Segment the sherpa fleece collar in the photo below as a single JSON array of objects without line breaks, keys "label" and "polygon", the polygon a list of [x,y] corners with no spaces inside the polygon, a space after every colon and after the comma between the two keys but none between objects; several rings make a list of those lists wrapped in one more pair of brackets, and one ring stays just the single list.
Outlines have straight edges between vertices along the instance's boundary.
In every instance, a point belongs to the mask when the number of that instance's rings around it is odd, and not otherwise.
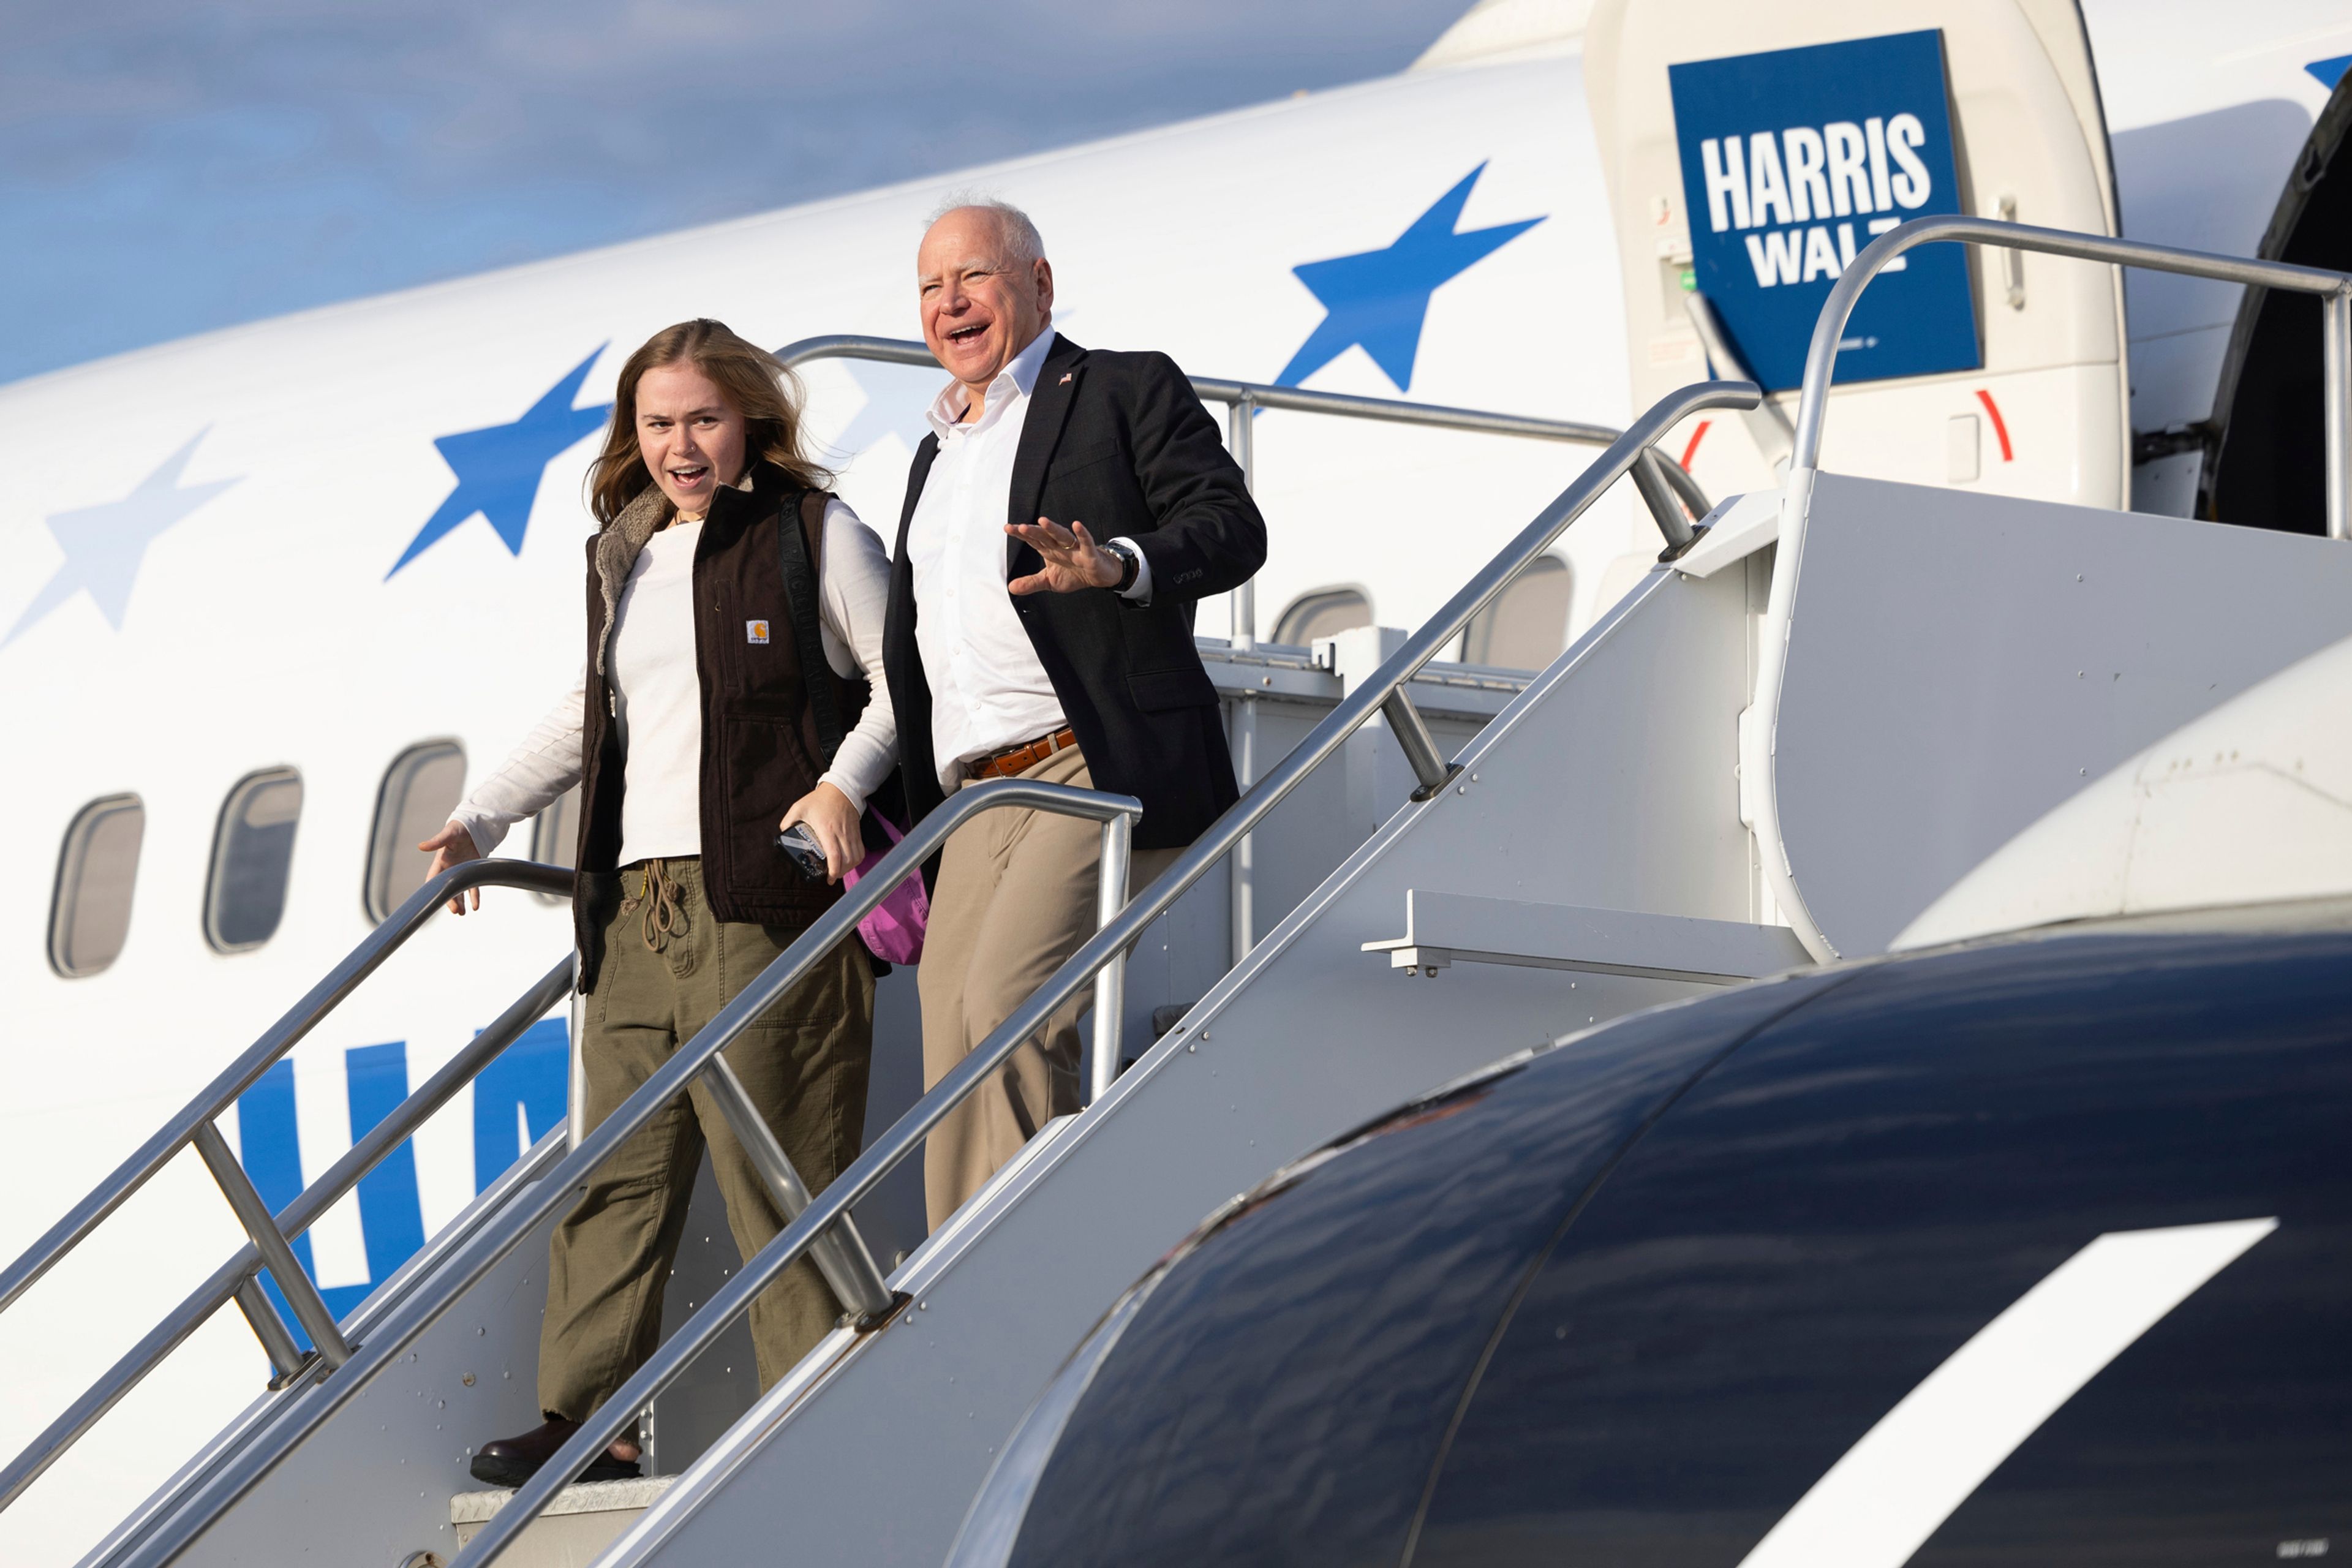
[{"label": "sherpa fleece collar", "polygon": [[669,504],[657,484],[650,482],[599,534],[595,557],[604,610],[604,632],[596,651],[596,674],[606,675],[606,655],[616,622],[619,600],[635,560],[650,538],[667,518]]}]

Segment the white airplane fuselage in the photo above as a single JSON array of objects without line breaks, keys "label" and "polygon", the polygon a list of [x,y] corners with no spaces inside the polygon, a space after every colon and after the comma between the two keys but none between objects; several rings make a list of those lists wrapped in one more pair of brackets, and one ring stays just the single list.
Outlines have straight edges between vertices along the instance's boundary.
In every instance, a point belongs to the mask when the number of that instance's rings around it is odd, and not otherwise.
[{"label": "white airplane fuselage", "polygon": [[[1192,373],[1621,426],[1634,414],[1616,211],[1592,128],[1582,59],[1570,47],[1539,58],[1433,68],[1011,163],[220,331],[2,386],[0,674],[11,753],[0,809],[27,837],[26,889],[1,906],[0,1134],[19,1173],[18,1198],[0,1217],[0,1254],[14,1258],[369,931],[362,885],[385,766],[419,742],[455,740],[478,781],[565,688],[583,657],[583,477],[621,361],[660,326],[708,315],[769,346],[826,333],[917,336],[911,258],[927,216],[952,188],[983,189],[1034,214],[1056,268],[1055,327],[1089,347],[1165,350]],[[2126,234],[2250,254],[2328,88],[2307,67],[2352,51],[2352,24],[2320,5],[2110,4],[2089,11]],[[1255,594],[1258,637],[1302,595],[1353,588],[1382,626],[1417,625],[1578,473],[1588,448],[1271,412],[1255,427],[1257,488],[1272,543]],[[568,910],[509,891],[463,921],[437,920],[294,1052],[271,1154],[312,1179],[352,1144],[354,1112],[431,1073],[564,950]],[[0,1462],[11,1457],[242,1239],[202,1168],[186,1154],[0,1321]],[[264,1358],[236,1313],[225,1310],[0,1520],[0,1561],[65,1562],[82,1551],[255,1394]],[[317,1279],[347,1301],[454,1215],[547,1124],[544,1081],[489,1106],[463,1092],[387,1173],[310,1231]],[[810,429],[840,469],[838,490],[889,544],[938,373],[832,360],[806,368]],[[273,766],[299,771],[301,799],[282,923],[257,948],[216,952],[202,922],[222,804],[239,779]],[[103,972],[68,979],[47,961],[58,843],[85,805],[125,794],[146,813],[127,940]],[[2135,429],[2201,418],[2237,302],[2231,288],[2130,284]],[[1629,496],[1596,510],[1565,539],[1574,637],[1657,552],[1654,528]],[[1764,460],[1728,424],[1690,465],[1711,496],[1770,482]],[[1475,247],[1415,247],[1412,227],[1467,184],[1445,235],[1490,234]],[[1335,305],[1292,269],[1342,257],[1364,258]],[[1421,298],[1420,321],[1351,311],[1348,287]],[[2224,142],[2183,163],[2179,127],[2200,115]],[[1200,605],[1201,635],[1232,630],[1223,600]],[[223,1129],[253,1163],[257,1133],[232,1115]],[[500,852],[529,855],[528,826]]]}]

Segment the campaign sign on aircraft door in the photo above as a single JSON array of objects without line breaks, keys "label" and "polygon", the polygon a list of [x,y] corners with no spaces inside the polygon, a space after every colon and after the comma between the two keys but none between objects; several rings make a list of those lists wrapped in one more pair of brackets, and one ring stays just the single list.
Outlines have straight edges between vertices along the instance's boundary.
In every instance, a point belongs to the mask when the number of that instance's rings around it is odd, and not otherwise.
[{"label": "campaign sign on aircraft door", "polygon": [[[1669,76],[1696,281],[1756,377],[1771,391],[1799,386],[1811,334],[1832,282],[1870,239],[1915,216],[1960,211],[1940,32],[1930,30],[1670,66]],[[1874,279],[1851,316],[1835,368],[1839,383],[1976,369],[1981,362],[1964,247],[1945,243],[1908,251]]]}]

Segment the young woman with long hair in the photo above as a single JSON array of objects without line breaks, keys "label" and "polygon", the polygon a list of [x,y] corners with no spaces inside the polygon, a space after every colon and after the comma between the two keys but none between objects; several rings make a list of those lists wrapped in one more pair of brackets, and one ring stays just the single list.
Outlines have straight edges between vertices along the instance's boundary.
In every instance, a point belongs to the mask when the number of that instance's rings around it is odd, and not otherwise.
[{"label": "young woman with long hair", "polygon": [[[621,369],[609,431],[590,479],[590,507],[602,527],[588,546],[586,656],[573,688],[429,841],[434,871],[494,849],[508,828],[581,787],[574,909],[588,1124],[608,1116],[839,896],[838,878],[863,858],[860,812],[896,763],[896,725],[879,671],[888,565],[877,536],[824,489],[827,477],[804,455],[796,382],[778,362],[719,322],[698,319],[658,331]],[[706,1089],[698,1084],[609,1158],[553,1235],[537,1386],[545,1425],[483,1447],[470,1463],[477,1479],[520,1485],[648,1357],[657,1342],[664,1291],[706,1142],[738,1247],[748,1258],[786,1223]],[[724,1054],[810,1189],[820,1190],[858,1152],[871,1049],[875,979],[864,949],[846,941]],[[813,1264],[802,1259],[752,1305],[750,1321],[764,1389],[831,1328],[841,1310]],[[814,593],[824,669],[804,669],[793,586],[795,543]],[[827,856],[823,880],[803,873],[774,843],[779,829],[805,822]],[[618,1441],[583,1474],[593,1480],[637,1474],[637,1445]]]}]

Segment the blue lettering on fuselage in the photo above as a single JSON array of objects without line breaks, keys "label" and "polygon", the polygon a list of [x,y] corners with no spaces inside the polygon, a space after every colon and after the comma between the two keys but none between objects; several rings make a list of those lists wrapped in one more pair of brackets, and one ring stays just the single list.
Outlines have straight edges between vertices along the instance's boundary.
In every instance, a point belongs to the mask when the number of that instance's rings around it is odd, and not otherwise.
[{"label": "blue lettering on fuselage", "polygon": [[[1914,216],[1959,210],[1940,33],[1930,30],[1673,66],[1669,71],[1697,288],[1704,291],[1749,369],[1771,390],[1798,385],[1813,326],[1831,286],[1869,240]],[[1835,379],[1840,383],[1978,368],[1980,359],[1967,263],[1959,247],[1939,246],[1916,250],[1889,265],[1856,305],[1848,336],[1857,346],[1841,353]]]},{"label": "blue lettering on fuselage", "polygon": [[478,1194],[564,1119],[567,1108],[569,1061],[567,1025],[552,1017],[537,1022],[478,1075],[473,1088],[473,1140],[476,1190]]},{"label": "blue lettering on fuselage", "polygon": [[[497,1057],[475,1079],[473,1118],[474,1187],[478,1194],[498,1179],[530,1146],[563,1121],[568,1091],[568,1033],[562,1019],[545,1019],[535,1025]],[[356,1184],[368,1278],[365,1282],[320,1289],[329,1310],[341,1321],[422,1247],[425,1238],[413,1140],[405,1140]],[[304,1186],[295,1095],[295,1063],[280,1060],[238,1099],[239,1155],[255,1187],[274,1213],[289,1205]],[[352,1048],[345,1053],[347,1100],[352,1137],[363,1138],[404,1100],[411,1089],[404,1041]],[[318,1276],[308,1234],[294,1237],[290,1247],[307,1273]],[[291,1325],[291,1313],[276,1282],[264,1274],[265,1288]],[[297,1340],[309,1343],[297,1324]]]}]

